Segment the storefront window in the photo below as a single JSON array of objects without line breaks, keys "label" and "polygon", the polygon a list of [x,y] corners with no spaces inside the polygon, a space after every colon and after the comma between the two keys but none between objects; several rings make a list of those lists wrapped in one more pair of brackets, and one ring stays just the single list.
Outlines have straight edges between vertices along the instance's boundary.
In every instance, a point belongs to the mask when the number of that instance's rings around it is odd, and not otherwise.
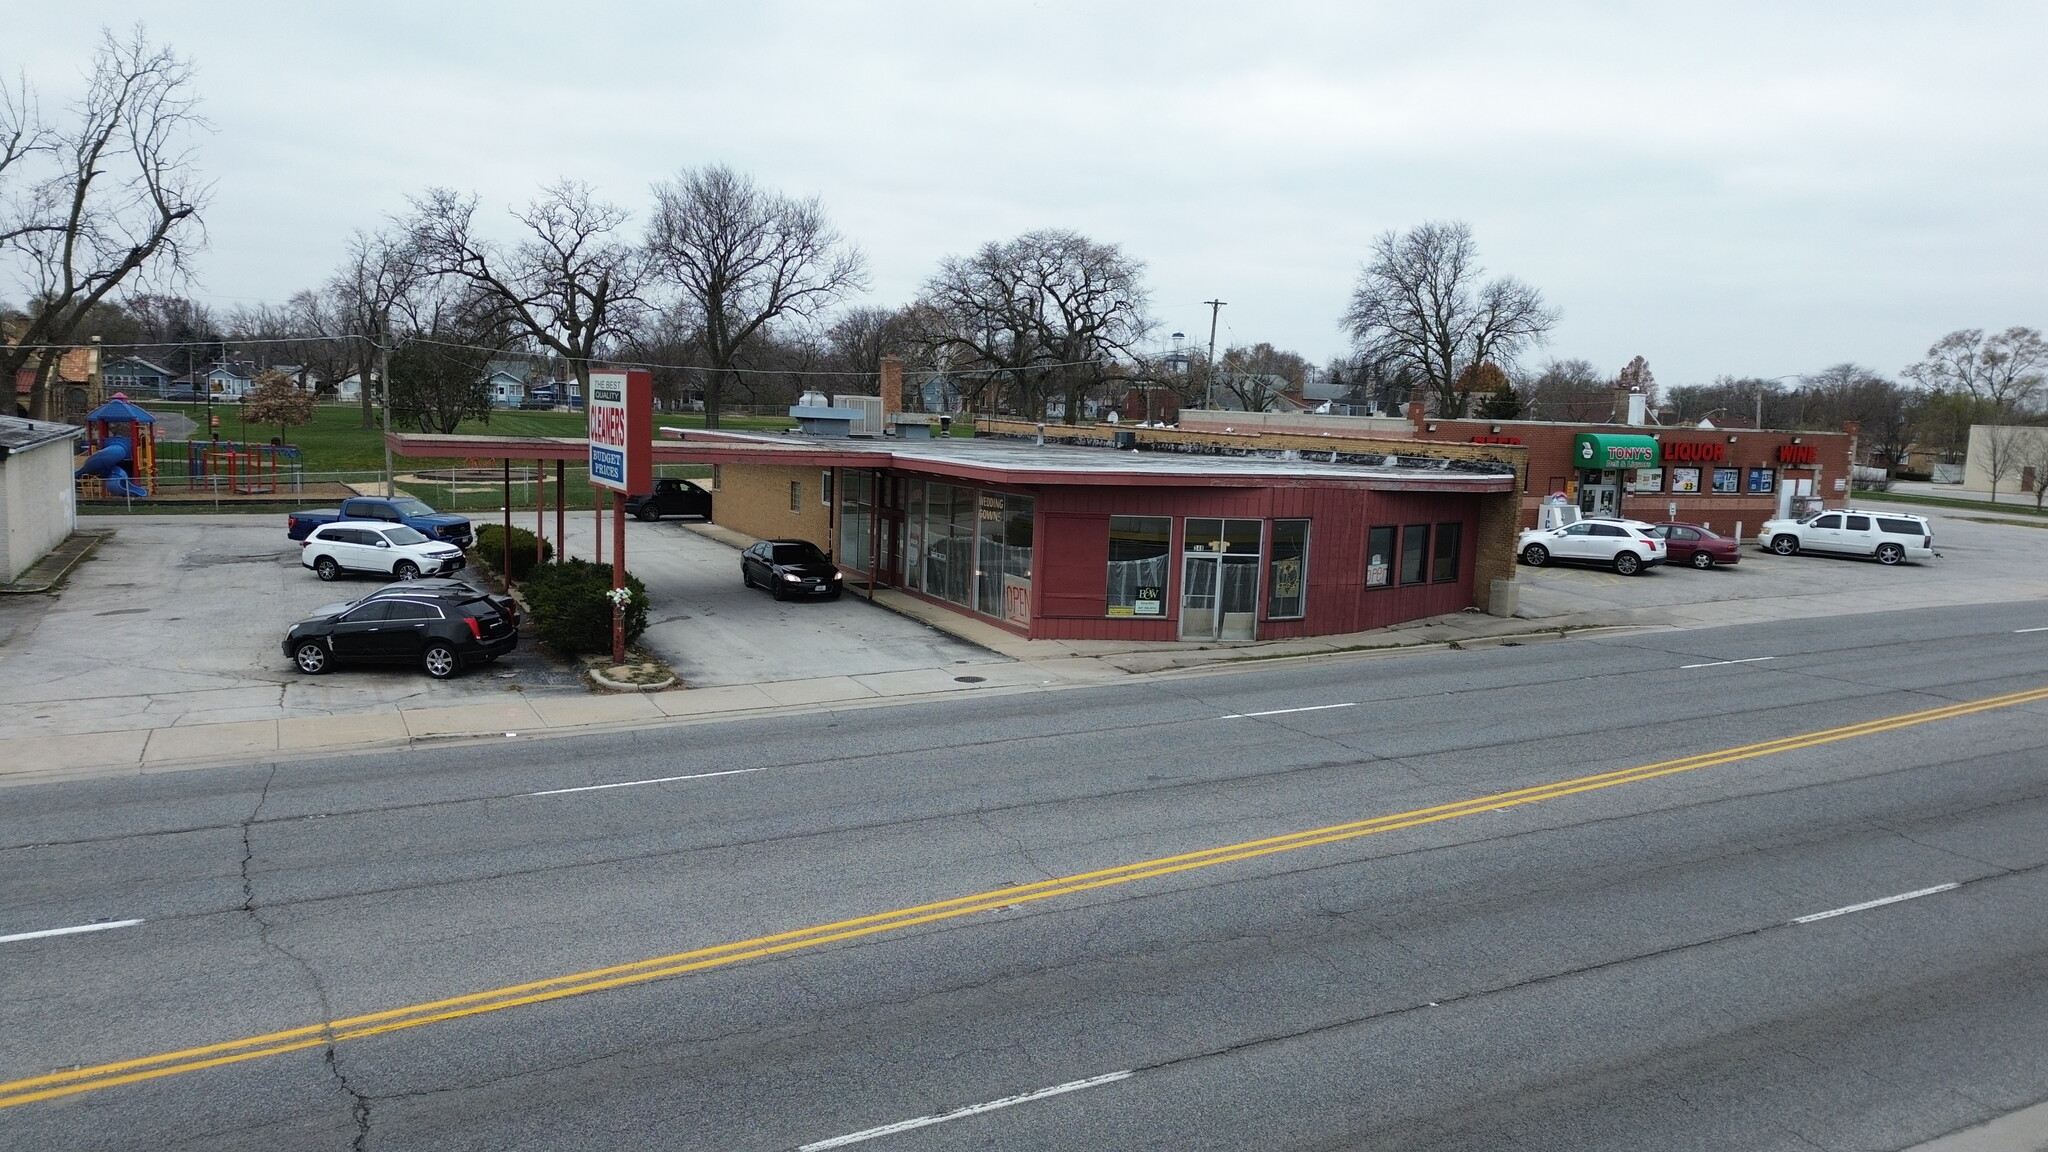
[{"label": "storefront window", "polygon": [[1165,517],[1111,516],[1109,524],[1109,544],[1107,610],[1109,616],[1162,617],[1170,548],[1171,519]]},{"label": "storefront window", "polygon": [[1770,494],[1776,491],[1776,471],[1769,468],[1749,468],[1747,491],[1752,494]]},{"label": "storefront window", "polygon": [[1663,468],[1651,468],[1649,469],[1640,469],[1630,473],[1631,478],[1627,484],[1627,490],[1632,493],[1653,493],[1662,491],[1664,472]]},{"label": "storefront window", "polygon": [[937,483],[927,484],[924,550],[924,592],[967,608],[971,605],[973,559],[976,537],[975,494],[973,489]]},{"label": "storefront window", "polygon": [[1700,491],[1701,477],[1701,470],[1696,467],[1671,468],[1671,478],[1670,492],[1675,493],[1696,493]]},{"label": "storefront window", "polygon": [[1431,578],[1432,582],[1453,582],[1458,580],[1462,523],[1448,522],[1436,525]]},{"label": "storefront window", "polygon": [[1274,520],[1272,527],[1272,545],[1269,563],[1267,615],[1269,619],[1299,618],[1305,615],[1305,594],[1310,520]]},{"label": "storefront window", "polygon": [[1428,524],[1406,525],[1402,531],[1402,541],[1400,573],[1400,583],[1404,585],[1421,583],[1425,580],[1430,528]]},{"label": "storefront window", "polygon": [[925,482],[917,480],[907,481],[907,510],[905,520],[905,543],[904,572],[908,588],[920,590],[923,586],[923,567],[922,560],[924,529]]},{"label": "storefront window", "polygon": [[1031,579],[1035,521],[1035,499],[1029,496],[1006,494],[1004,498],[1002,585],[1003,589],[1003,617],[1013,623],[1028,626],[1030,619]]},{"label": "storefront window", "polygon": [[872,471],[845,469],[840,482],[841,498],[839,545],[836,561],[844,568],[863,571],[870,567],[874,477]]},{"label": "storefront window", "polygon": [[1365,587],[1370,588],[1388,587],[1391,579],[1396,529],[1391,526],[1371,527],[1368,537]]},{"label": "storefront window", "polygon": [[1715,494],[1737,494],[1740,489],[1740,470],[1736,468],[1717,468],[1713,470],[1712,489]]}]

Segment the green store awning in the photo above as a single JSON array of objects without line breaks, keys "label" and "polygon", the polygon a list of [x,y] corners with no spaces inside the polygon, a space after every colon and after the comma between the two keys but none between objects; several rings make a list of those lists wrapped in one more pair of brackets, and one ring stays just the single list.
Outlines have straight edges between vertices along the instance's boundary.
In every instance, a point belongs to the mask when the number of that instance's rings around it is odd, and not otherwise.
[{"label": "green store awning", "polygon": [[1644,435],[1593,433],[1576,434],[1573,443],[1573,460],[1576,467],[1595,470],[1656,468],[1661,466],[1660,445],[1655,438]]}]

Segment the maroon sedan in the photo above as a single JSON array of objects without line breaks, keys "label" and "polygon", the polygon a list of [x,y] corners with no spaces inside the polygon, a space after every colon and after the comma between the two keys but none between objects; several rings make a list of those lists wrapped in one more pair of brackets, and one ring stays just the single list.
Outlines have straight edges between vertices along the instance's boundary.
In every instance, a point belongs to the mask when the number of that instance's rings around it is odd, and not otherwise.
[{"label": "maroon sedan", "polygon": [[1702,526],[1675,522],[1662,522],[1648,529],[1649,534],[1668,541],[1669,564],[1688,564],[1697,569],[1707,569],[1719,565],[1734,565],[1740,560],[1739,540],[1718,535]]}]

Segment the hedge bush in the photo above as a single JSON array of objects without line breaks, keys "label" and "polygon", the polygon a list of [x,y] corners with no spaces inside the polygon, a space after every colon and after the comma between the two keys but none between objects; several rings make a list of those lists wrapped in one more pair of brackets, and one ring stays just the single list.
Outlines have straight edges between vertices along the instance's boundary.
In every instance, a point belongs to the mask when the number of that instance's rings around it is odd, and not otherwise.
[{"label": "hedge bush", "polygon": [[[519,588],[531,611],[538,637],[560,653],[610,652],[612,639],[611,567],[578,559],[535,566]],[[647,629],[648,599],[643,582],[628,572],[625,584],[633,597],[625,613],[625,639],[630,645]]]},{"label": "hedge bush", "polygon": [[[494,572],[498,572],[506,560],[505,549],[505,528],[498,524],[487,524],[476,529],[476,540],[472,550],[472,560],[485,566]],[[511,576],[516,581],[524,581],[536,565],[535,554],[536,535],[532,532],[515,526],[511,530]],[[542,557],[550,561],[555,554],[552,542],[543,542]]]}]

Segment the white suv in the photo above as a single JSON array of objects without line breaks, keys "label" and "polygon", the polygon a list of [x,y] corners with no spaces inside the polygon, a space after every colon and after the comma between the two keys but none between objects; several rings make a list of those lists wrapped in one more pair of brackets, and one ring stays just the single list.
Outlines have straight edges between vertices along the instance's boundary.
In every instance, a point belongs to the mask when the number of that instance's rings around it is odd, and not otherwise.
[{"label": "white suv", "polygon": [[302,541],[302,566],[313,569],[322,581],[332,581],[346,571],[371,572],[410,580],[422,576],[438,576],[458,571],[466,565],[462,550],[450,543],[436,541],[410,526],[377,521],[344,521],[319,526]]},{"label": "white suv", "polygon": [[1801,520],[1775,519],[1764,522],[1757,536],[1758,546],[1787,557],[1802,552],[1821,552],[1874,557],[1881,565],[1896,565],[1907,559],[1927,559],[1934,556],[1931,529],[1926,518],[1909,514],[1848,509],[1818,511]]},{"label": "white suv", "polygon": [[1554,561],[1611,566],[1615,572],[1625,576],[1637,575],[1646,568],[1664,563],[1669,557],[1664,541],[1652,534],[1653,525],[1645,522],[1606,518],[1583,519],[1555,529],[1534,529],[1523,531],[1518,539],[1518,555],[1521,562],[1537,568]]}]

